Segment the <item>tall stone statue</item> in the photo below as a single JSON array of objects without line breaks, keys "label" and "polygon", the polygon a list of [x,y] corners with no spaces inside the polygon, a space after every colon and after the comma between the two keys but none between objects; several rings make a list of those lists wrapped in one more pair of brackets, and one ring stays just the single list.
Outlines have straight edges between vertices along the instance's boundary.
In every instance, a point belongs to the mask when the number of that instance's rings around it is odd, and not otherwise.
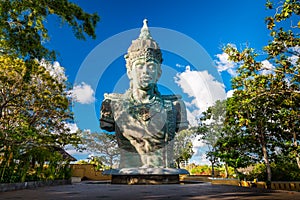
[{"label": "tall stone statue", "polygon": [[185,106],[179,95],[161,95],[158,89],[157,84],[162,72],[161,65],[163,60],[161,50],[150,34],[147,24],[147,20],[145,20],[139,36],[135,41],[134,39],[125,56],[127,72],[130,82],[130,88],[123,94],[112,93],[104,95],[104,99],[102,103],[100,121],[100,127],[105,130],[113,132],[114,131],[117,137],[119,147],[121,151],[120,168],[166,168],[173,167],[173,141],[175,133],[183,129],[187,128],[188,124],[186,117],[186,111]]}]

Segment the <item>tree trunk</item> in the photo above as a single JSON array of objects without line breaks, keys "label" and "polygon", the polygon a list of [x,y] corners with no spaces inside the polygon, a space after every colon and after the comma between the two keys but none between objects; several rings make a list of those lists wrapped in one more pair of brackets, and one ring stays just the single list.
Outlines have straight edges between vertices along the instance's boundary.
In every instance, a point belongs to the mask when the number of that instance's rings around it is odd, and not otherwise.
[{"label": "tree trunk", "polygon": [[[294,146],[295,147],[297,148],[298,146],[296,134],[297,133],[293,132]],[[300,158],[298,153],[296,153],[296,160],[298,167],[299,170],[300,168]]]},{"label": "tree trunk", "polygon": [[109,160],[110,164],[109,162],[110,166],[110,170],[111,169],[113,168],[113,157],[111,155]]},{"label": "tree trunk", "polygon": [[[2,171],[0,179],[1,183],[4,179],[4,176],[7,169],[9,170],[9,172],[13,170],[11,168],[10,170],[10,165],[13,158],[13,152],[9,152],[9,151],[11,148],[12,147],[8,147],[8,151],[5,152],[3,157],[5,158],[2,160],[6,161],[4,162],[4,166],[2,170],[0,172]],[[5,147],[4,147],[5,149],[7,148]]]},{"label": "tree trunk", "polygon": [[175,161],[178,169],[180,169],[180,159],[176,159]]},{"label": "tree trunk", "polygon": [[224,164],[225,168],[225,178],[228,178],[229,176],[229,171],[227,163]]},{"label": "tree trunk", "polygon": [[265,139],[263,133],[260,133],[261,139],[262,150],[264,162],[266,166],[267,174],[267,181],[270,182],[271,182],[271,179],[272,177],[270,164],[269,162],[267,149]]},{"label": "tree trunk", "polygon": [[300,159],[299,154],[297,154],[296,159],[298,167],[299,170],[300,168]]},{"label": "tree trunk", "polygon": [[213,179],[215,175],[214,170],[214,162],[211,162],[212,165],[211,166],[212,170],[211,175]]},{"label": "tree trunk", "polygon": [[239,181],[240,179],[240,175],[238,174],[240,174],[236,167],[234,167],[234,172],[236,176],[238,179]]}]

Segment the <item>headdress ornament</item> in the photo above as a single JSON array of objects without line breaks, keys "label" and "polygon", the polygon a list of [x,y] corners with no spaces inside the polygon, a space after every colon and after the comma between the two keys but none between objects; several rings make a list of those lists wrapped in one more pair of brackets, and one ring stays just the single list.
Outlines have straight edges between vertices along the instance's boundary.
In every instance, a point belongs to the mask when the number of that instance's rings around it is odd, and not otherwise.
[{"label": "headdress ornament", "polygon": [[135,40],[133,40],[131,45],[128,49],[127,54],[124,56],[126,60],[126,68],[131,67],[132,63],[137,59],[141,58],[145,58],[147,62],[149,60],[154,60],[160,64],[162,63],[162,54],[160,49],[157,43],[152,37],[149,30],[147,23],[147,19],[144,19],[142,29],[141,29],[139,37]]}]

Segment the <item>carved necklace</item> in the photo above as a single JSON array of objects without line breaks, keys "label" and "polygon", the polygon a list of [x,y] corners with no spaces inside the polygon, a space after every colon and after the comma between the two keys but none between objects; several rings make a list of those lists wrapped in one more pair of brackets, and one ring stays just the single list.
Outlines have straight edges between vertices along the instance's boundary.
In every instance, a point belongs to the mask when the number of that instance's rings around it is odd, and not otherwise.
[{"label": "carved necklace", "polygon": [[148,103],[139,103],[135,101],[134,100],[129,102],[129,114],[134,118],[140,121],[140,119],[145,122],[150,121],[151,118],[158,113],[160,113],[163,107],[163,104],[160,98],[158,98],[155,96],[154,100]]}]

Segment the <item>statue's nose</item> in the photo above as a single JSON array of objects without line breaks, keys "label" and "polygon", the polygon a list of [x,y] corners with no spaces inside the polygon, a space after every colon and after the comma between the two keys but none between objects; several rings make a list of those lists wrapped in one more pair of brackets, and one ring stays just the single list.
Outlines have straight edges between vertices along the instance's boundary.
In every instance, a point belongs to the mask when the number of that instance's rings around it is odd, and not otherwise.
[{"label": "statue's nose", "polygon": [[142,69],[144,74],[149,74],[149,70],[150,71],[147,65],[144,65]]}]

